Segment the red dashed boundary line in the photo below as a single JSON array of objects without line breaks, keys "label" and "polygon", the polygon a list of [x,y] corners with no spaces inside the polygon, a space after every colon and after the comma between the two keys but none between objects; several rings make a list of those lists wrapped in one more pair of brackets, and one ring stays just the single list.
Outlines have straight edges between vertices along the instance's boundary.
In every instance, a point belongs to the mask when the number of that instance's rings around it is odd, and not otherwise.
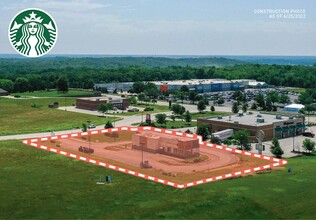
[{"label": "red dashed boundary line", "polygon": [[[286,160],[279,159],[268,156],[258,154],[241,150],[239,150],[225,146],[215,144],[202,141],[202,137],[198,135],[194,134],[189,134],[181,132],[151,127],[126,127],[121,127],[105,129],[82,132],[52,136],[30,139],[23,140],[24,144],[44,150],[79,160],[90,163],[107,168],[152,181],[170,186],[177,188],[182,189],[219,180],[223,179],[230,178],[263,170],[287,164]],[[199,180],[187,183],[180,184],[145,174],[117,166],[104,162],[96,160],[83,156],[78,155],[64,151],[55,148],[49,147],[42,145],[38,142],[42,141],[46,141],[69,138],[92,135],[112,132],[115,131],[150,131],[164,133],[173,135],[177,136],[188,137],[199,139],[200,146],[210,147],[235,153],[257,158],[263,159],[272,162],[266,165],[226,174]]]}]

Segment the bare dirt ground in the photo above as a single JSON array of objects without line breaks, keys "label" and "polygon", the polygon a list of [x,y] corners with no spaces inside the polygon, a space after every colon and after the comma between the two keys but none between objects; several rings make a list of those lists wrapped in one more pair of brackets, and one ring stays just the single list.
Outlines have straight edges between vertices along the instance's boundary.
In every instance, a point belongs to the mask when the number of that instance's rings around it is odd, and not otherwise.
[{"label": "bare dirt ground", "polygon": [[[96,142],[90,142],[90,147],[94,149],[94,155],[107,159],[113,160],[128,164],[134,166],[140,166],[140,161],[141,163],[143,154],[143,161],[149,161],[149,163],[152,167],[152,169],[160,172],[183,173],[190,173],[199,171],[210,170],[230,165],[238,162],[239,158],[232,153],[210,148],[204,147],[200,148],[200,154],[205,155],[209,158],[200,162],[194,163],[188,163],[186,160],[174,157],[161,154],[155,154],[143,151],[131,149],[131,141],[119,141],[110,143],[104,142],[100,143]],[[88,147],[89,145],[88,141],[76,138],[60,140],[61,142],[60,146],[65,149],[73,150],[77,150],[81,146]]]},{"label": "bare dirt ground", "polygon": [[[185,159],[178,158],[161,154],[156,154],[144,151],[131,149],[132,142],[131,144],[132,135],[137,132],[120,131],[115,133],[86,136],[68,139],[60,139],[54,142],[46,141],[42,142],[43,145],[56,148],[80,155],[84,156],[132,170],[172,181],[176,181],[178,183],[185,183],[191,181],[198,180],[247,169],[268,164],[270,162],[260,159],[251,157],[243,156],[233,153],[204,146],[200,146],[200,157],[198,157],[199,161],[196,161],[197,158]],[[89,139],[90,141],[90,147],[94,149],[94,153],[90,154],[79,152],[78,148],[81,146],[84,147],[89,147]],[[152,168],[145,169],[140,167],[141,160],[148,161]]]}]

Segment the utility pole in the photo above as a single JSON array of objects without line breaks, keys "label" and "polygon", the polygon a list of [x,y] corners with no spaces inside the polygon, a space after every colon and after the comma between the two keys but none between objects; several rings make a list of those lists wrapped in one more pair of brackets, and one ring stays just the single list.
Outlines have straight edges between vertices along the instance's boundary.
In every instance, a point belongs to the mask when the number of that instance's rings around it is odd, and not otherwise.
[{"label": "utility pole", "polygon": [[88,125],[87,132],[88,130],[88,134],[89,148],[89,154],[90,152],[90,139],[89,128],[91,121],[92,120],[87,120]]}]

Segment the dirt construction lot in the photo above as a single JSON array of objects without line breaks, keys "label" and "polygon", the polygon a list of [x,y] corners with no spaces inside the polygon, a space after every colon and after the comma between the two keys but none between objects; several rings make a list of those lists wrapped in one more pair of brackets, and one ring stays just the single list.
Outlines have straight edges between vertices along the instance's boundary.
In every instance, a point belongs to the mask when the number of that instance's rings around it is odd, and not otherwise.
[{"label": "dirt construction lot", "polygon": [[[188,159],[184,159],[157,153],[152,153],[131,148],[132,144],[131,138],[134,133],[130,132],[118,132],[120,133],[114,136],[100,135],[95,135],[76,138],[58,140],[54,143],[47,141],[43,143],[43,145],[60,148],[70,152],[87,156],[87,153],[83,153],[78,150],[80,146],[85,147],[89,147],[89,138],[90,140],[90,148],[94,149],[94,152],[87,157],[98,159],[102,161],[140,172],[175,181],[182,182],[197,180],[203,178],[207,178],[219,174],[223,174],[246,169],[264,164],[268,164],[268,162],[256,158],[252,158],[244,156],[241,159],[240,155],[204,146],[200,146],[200,156],[195,158]],[[140,166],[141,160],[148,161],[152,168],[142,169]]]}]

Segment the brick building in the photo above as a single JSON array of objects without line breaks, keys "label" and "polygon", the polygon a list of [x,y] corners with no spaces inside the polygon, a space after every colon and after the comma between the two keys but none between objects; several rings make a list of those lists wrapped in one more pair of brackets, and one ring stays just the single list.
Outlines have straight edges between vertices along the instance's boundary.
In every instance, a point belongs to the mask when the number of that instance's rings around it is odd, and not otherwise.
[{"label": "brick building", "polygon": [[279,139],[288,137],[292,137],[294,135],[299,135],[303,133],[305,129],[305,121],[303,116],[299,115],[282,115],[266,114],[262,113],[254,114],[251,111],[246,114],[242,113],[226,116],[213,117],[199,118],[197,121],[198,125],[203,124],[207,125],[209,129],[212,133],[220,131],[227,129],[240,130],[247,130],[250,134],[250,141],[256,141],[256,138],[255,138],[257,131],[262,130],[265,134],[264,140],[270,140],[275,137]]},{"label": "brick building", "polygon": [[152,132],[142,132],[135,134],[132,138],[132,148],[134,149],[143,150],[147,152],[165,154],[171,156],[182,158],[189,158],[199,156],[199,140],[197,139],[186,137],[179,137],[167,134],[156,133]]},{"label": "brick building", "polygon": [[129,100],[125,98],[120,99],[104,98],[77,98],[76,101],[76,108],[90,110],[95,111],[97,110],[99,105],[103,104],[112,103],[115,108],[122,110],[126,110],[129,106]]}]

